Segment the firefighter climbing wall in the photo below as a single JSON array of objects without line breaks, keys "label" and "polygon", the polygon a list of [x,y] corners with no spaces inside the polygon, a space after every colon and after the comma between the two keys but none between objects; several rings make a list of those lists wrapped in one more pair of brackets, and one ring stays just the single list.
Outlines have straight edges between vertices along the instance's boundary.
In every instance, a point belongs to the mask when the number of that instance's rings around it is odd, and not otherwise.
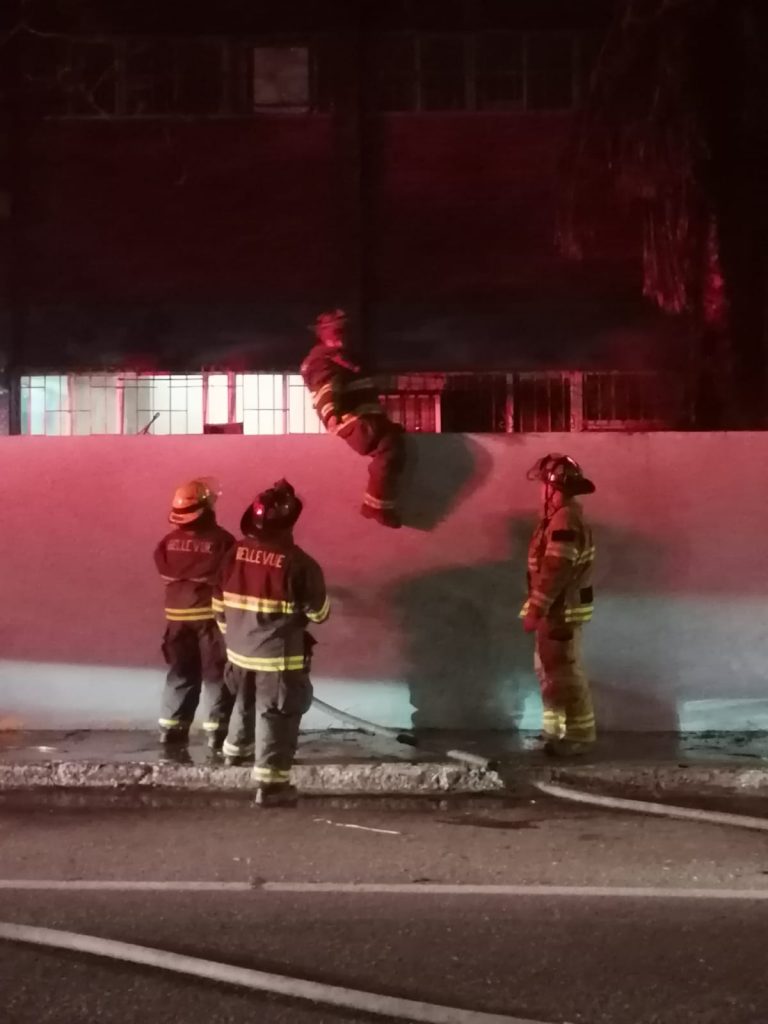
[{"label": "firefighter climbing wall", "polygon": [[[285,475],[306,499],[296,538],[325,568],[333,606],[331,621],[314,631],[318,641],[313,675],[318,696],[363,717],[398,726],[505,728],[537,728],[539,703],[531,665],[531,639],[521,632],[516,613],[523,596],[525,551],[538,500],[537,486],[524,477],[534,460],[551,449],[579,458],[599,490],[584,503],[597,535],[596,617],[586,631],[586,652],[603,728],[646,730],[768,728],[765,682],[768,549],[764,542],[766,486],[760,468],[768,458],[768,434],[706,434],[482,436],[444,435],[410,437],[403,530],[392,532],[361,518],[358,509],[365,480],[365,462],[330,436],[0,438],[4,479],[2,551],[0,698],[0,728],[152,727],[157,717],[162,679],[163,594],[151,560],[154,544],[166,530],[169,501],[176,484],[197,475],[215,475],[221,481],[220,522],[236,533],[243,508],[256,492]],[[322,728],[332,724],[313,711],[304,725]]]}]

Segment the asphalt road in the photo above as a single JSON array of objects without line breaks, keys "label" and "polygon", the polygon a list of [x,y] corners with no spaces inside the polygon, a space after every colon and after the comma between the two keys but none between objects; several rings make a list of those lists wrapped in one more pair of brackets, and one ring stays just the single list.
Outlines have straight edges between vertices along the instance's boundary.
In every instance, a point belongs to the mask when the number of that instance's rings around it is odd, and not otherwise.
[{"label": "asphalt road", "polygon": [[[757,890],[768,893],[768,840],[764,835],[716,827],[604,814],[553,803],[473,804],[462,807],[366,806],[307,802],[297,811],[253,812],[242,801],[154,797],[148,802],[75,796],[72,802],[13,794],[0,797],[0,883],[26,880],[140,882],[247,882],[242,891],[26,891],[0,887],[0,919],[102,936],[231,964],[385,994],[560,1024],[760,1024],[768,1020],[768,977],[764,968],[768,939],[768,900],[679,896],[679,890]],[[8,1024],[103,1022],[308,1022],[376,1019],[132,965],[0,942],[0,1018]],[[573,886],[567,895],[514,895],[264,891],[263,882],[366,882]],[[593,886],[675,889],[675,895],[593,895]]]}]

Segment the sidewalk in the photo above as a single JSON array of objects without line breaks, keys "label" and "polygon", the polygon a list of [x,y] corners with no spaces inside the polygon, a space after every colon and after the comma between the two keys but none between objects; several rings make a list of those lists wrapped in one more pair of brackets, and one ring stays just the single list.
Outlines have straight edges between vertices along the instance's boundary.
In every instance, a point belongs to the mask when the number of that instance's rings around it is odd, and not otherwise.
[{"label": "sidewalk", "polygon": [[[331,795],[428,795],[513,793],[533,781],[554,781],[584,788],[648,798],[683,796],[768,796],[768,736],[761,734],[707,734],[685,737],[663,734],[616,733],[603,735],[593,755],[575,761],[555,761],[523,750],[520,735],[495,733],[429,733],[423,737],[421,750],[351,731],[328,731],[302,734],[294,776],[297,785],[305,793]],[[249,767],[228,767],[208,761],[202,735],[195,736],[190,745],[191,765],[171,762],[162,759],[154,732],[122,731],[74,732],[0,732],[0,790],[46,787],[146,787],[222,791],[253,788]],[[457,748],[500,761],[498,770],[485,770],[446,759],[444,751]]]}]

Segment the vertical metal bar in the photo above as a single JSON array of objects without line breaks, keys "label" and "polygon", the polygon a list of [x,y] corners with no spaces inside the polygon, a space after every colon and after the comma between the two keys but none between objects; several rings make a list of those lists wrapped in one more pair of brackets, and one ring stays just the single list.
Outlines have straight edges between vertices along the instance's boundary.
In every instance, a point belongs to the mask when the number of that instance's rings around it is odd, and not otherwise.
[{"label": "vertical metal bar", "polygon": [[505,374],[505,397],[504,428],[506,433],[510,433],[514,432],[514,374]]},{"label": "vertical metal bar", "polygon": [[579,107],[582,103],[583,97],[582,93],[583,77],[583,33],[579,32],[574,32],[571,36],[571,106]]},{"label": "vertical metal bar", "polygon": [[117,434],[122,435],[125,433],[125,382],[121,374],[116,377],[115,390],[115,413],[116,421],[115,425]]},{"label": "vertical metal bar", "polygon": [[463,42],[464,87],[465,108],[470,111],[477,110],[477,83],[476,79],[477,69],[477,33],[468,33],[462,36]]},{"label": "vertical metal bar", "polygon": [[582,372],[576,371],[568,374],[569,386],[570,424],[569,422],[570,430],[574,432],[581,432],[584,428],[584,410],[583,403],[584,399],[583,378],[584,376]]},{"label": "vertical metal bar", "polygon": [[412,38],[412,52],[414,72],[413,84],[414,86],[414,109],[420,112],[423,108],[423,87],[422,74],[423,70],[422,49],[422,41],[423,37],[417,33],[413,33]]}]

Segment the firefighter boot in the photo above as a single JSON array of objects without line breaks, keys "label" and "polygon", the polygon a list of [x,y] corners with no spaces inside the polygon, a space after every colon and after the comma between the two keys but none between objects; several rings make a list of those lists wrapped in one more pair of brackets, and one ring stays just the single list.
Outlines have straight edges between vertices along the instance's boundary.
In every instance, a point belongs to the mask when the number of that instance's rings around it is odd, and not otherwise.
[{"label": "firefighter boot", "polygon": [[295,807],[298,802],[298,793],[295,787],[289,783],[266,783],[258,785],[254,800],[254,806],[261,808],[281,807]]},{"label": "firefighter boot", "polygon": [[552,739],[547,742],[544,749],[547,755],[558,758],[581,757],[588,755],[594,747],[594,743],[588,743],[580,742],[564,739]]},{"label": "firefighter boot", "polygon": [[402,524],[400,517],[394,509],[390,508],[376,508],[364,502],[361,507],[361,515],[365,518],[373,520],[386,527],[397,529],[401,528]]},{"label": "firefighter boot", "polygon": [[158,738],[162,747],[179,746],[183,746],[187,745],[189,737],[188,729],[183,726],[169,726],[165,727],[161,727]]},{"label": "firefighter boot", "polygon": [[226,738],[226,732],[215,731],[207,733],[206,742],[207,751],[211,754],[221,754],[225,738]]}]

